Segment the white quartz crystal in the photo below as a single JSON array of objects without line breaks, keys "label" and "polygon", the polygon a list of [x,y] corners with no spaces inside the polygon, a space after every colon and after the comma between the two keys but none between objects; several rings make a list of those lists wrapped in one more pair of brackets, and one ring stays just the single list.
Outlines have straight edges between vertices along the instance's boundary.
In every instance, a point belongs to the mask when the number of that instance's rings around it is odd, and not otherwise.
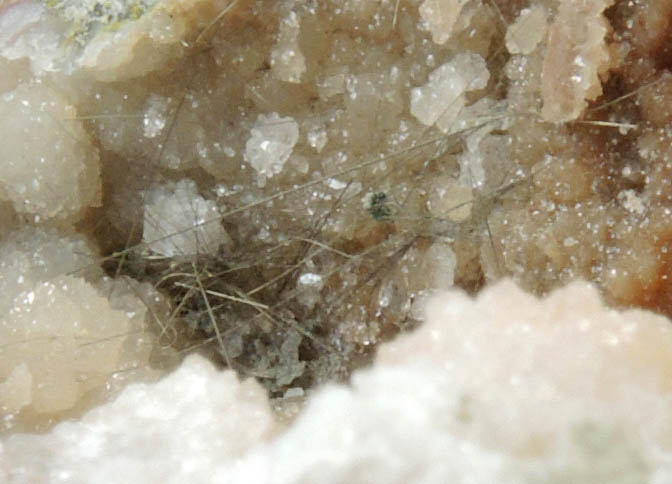
[{"label": "white quartz crystal", "polygon": [[439,44],[444,44],[451,36],[454,32],[458,18],[462,10],[469,0],[424,0],[419,9],[420,16],[426,27],[431,33],[433,41]]},{"label": "white quartz crystal", "polygon": [[34,82],[22,84],[14,90],[4,93],[0,100],[0,131],[3,137],[0,143],[0,199],[10,200],[17,212],[30,215],[37,222],[55,218],[76,222],[87,207],[100,205],[101,197],[99,155],[81,121],[77,119],[77,111],[61,93],[43,83]]},{"label": "white quartz crystal", "polygon": [[26,227],[10,234],[0,243],[0,315],[5,314],[11,309],[14,298],[23,291],[29,291],[39,282],[46,281],[65,274],[74,273],[92,280],[102,276],[102,270],[95,264],[96,254],[88,243],[82,236],[62,236],[56,230]]},{"label": "white quartz crystal", "polygon": [[[127,371],[145,366],[154,340],[152,336],[143,333],[147,308],[137,295],[147,292],[136,282],[132,288],[122,279],[112,282],[101,278],[102,272],[95,262],[94,253],[83,238],[59,235],[54,229],[25,228],[9,235],[0,246],[0,413],[3,417],[0,431],[20,427],[26,419],[46,418],[58,412],[84,410],[93,398],[121,384],[132,372]],[[121,377],[114,375],[117,370],[125,370]]]},{"label": "white quartz crystal", "polygon": [[436,124],[442,131],[451,131],[460,113],[466,103],[466,92],[484,88],[488,84],[489,74],[485,61],[480,55],[471,53],[461,53],[432,72],[426,84],[411,90],[411,114],[424,124],[430,126]]},{"label": "white quartz crystal", "polygon": [[641,216],[645,214],[647,208],[646,201],[639,196],[636,191],[631,189],[620,191],[617,198],[624,208],[630,212],[635,213]]},{"label": "white quartz crystal", "polygon": [[10,347],[1,351],[0,379],[8,374],[6,384],[18,387],[17,373],[24,365],[25,380],[34,381],[31,396],[24,401],[24,405],[31,403],[34,411],[41,413],[56,412],[72,408],[85,391],[100,384],[101,376],[116,371],[122,344],[131,328],[129,319],[124,312],[111,308],[109,304],[90,284],[79,278],[62,276],[52,280],[39,283],[29,290],[18,294],[9,313],[0,320],[0,340]]},{"label": "white quartz crystal", "polygon": [[268,115],[259,115],[254,126],[251,130],[251,135],[246,144],[245,158],[260,176],[260,183],[264,183],[266,179],[274,176],[281,172],[285,163],[289,158],[299,138],[299,126],[292,117],[282,117],[275,112]]},{"label": "white quartz crystal", "polygon": [[320,153],[328,142],[328,137],[327,133],[325,129],[320,127],[321,128],[315,128],[309,131],[307,135],[307,140],[310,146],[315,149],[316,153]]},{"label": "white quartz crystal", "polygon": [[528,54],[532,53],[540,42],[545,38],[547,31],[547,19],[548,15],[546,9],[541,5],[536,5],[530,8],[526,8],[521,11],[515,22],[510,25],[507,30],[505,39],[507,50],[512,54]]},{"label": "white quartz crystal", "polygon": [[47,7],[40,0],[29,0],[27,1],[4,2],[1,7],[6,10],[0,16],[0,55],[8,59],[18,59],[26,57],[30,59],[31,67],[36,72],[59,70],[65,60],[61,46],[63,33],[66,28],[61,22],[47,14]]},{"label": "white quartz crystal", "polygon": [[151,95],[146,103],[146,108],[143,115],[143,132],[145,137],[149,138],[153,138],[159,135],[165,127],[167,122],[166,112],[168,108],[169,100],[161,96],[155,95]]},{"label": "white quartz crystal", "polygon": [[280,22],[280,29],[277,42],[271,53],[270,63],[272,72],[275,78],[279,80],[293,83],[297,83],[301,82],[301,77],[306,70],[305,58],[300,49],[298,41],[300,30],[299,18],[295,12],[290,12],[290,14]]},{"label": "white quartz crystal", "polygon": [[305,272],[299,276],[297,286],[298,293],[297,300],[306,307],[312,309],[315,305],[319,303],[322,298],[321,291],[324,285],[324,279],[322,275],[317,273]]},{"label": "white quartz crystal", "polygon": [[291,484],[308,483],[505,483],[663,483],[671,480],[672,388],[668,371],[672,364],[672,327],[667,319],[639,310],[618,312],[604,308],[595,289],[579,281],[541,301],[522,292],[508,281],[485,290],[476,301],[457,291],[436,296],[428,305],[427,320],[421,328],[380,347],[376,365],[355,374],[349,386],[331,384],[316,392],[291,427],[279,435],[260,386],[250,381],[239,383],[232,372],[219,373],[197,356],[190,357],[176,373],[153,385],[132,385],[117,400],[89,413],[81,422],[62,423],[45,435],[15,435],[4,439],[0,461],[7,463],[5,476],[8,483],[107,483],[112,475],[126,483],[162,482]]},{"label": "white quartz crystal", "polygon": [[303,273],[299,278],[299,282],[304,285],[317,285],[322,283],[322,276],[318,274],[312,273]]},{"label": "white quartz crystal", "polygon": [[178,182],[155,186],[146,193],[145,201],[143,239],[152,251],[167,256],[181,256],[212,252],[229,239],[219,219],[216,203],[205,199],[199,194],[195,183],[187,178]]},{"label": "white quartz crystal", "polygon": [[253,381],[239,382],[233,372],[220,373],[202,357],[192,356],[172,375],[153,385],[137,384],[129,386],[117,400],[91,412],[79,422],[64,422],[45,435],[16,435],[4,441],[4,456],[0,447],[0,482],[41,484],[122,482],[127,483],[155,483],[214,482],[210,472],[221,463],[241,455],[252,446],[268,439],[279,426],[274,421],[263,389]]},{"label": "white quartz crystal", "polygon": [[602,83],[609,68],[612,55],[607,40],[611,26],[603,14],[604,10],[614,4],[613,0],[578,1],[572,0],[563,0],[559,2],[558,10],[548,30],[548,47],[545,53],[541,75],[541,92],[544,104],[540,114],[545,120],[555,122],[565,122],[578,118],[591,100],[597,99],[602,93]]}]

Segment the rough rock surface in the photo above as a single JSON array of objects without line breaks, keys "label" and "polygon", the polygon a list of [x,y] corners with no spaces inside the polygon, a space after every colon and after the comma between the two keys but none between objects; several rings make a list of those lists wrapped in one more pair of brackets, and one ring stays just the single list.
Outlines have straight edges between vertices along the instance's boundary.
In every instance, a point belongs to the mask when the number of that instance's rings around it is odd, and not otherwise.
[{"label": "rough rock surface", "polygon": [[161,299],[152,288],[124,278],[114,281],[102,277],[101,269],[93,264],[96,254],[83,237],[63,237],[56,230],[25,228],[10,234],[0,246],[0,412],[3,417],[0,432],[21,429],[46,428],[56,419],[80,414],[94,403],[114,393],[126,382],[153,376],[154,372],[146,366],[155,343],[155,336],[146,331],[151,311],[158,316]]},{"label": "rough rock surface", "polygon": [[[157,352],[199,352],[261,383],[278,408],[296,410],[297,398],[330,381],[347,381],[354,370],[371,362],[379,345],[420,325],[423,301],[437,290],[455,285],[474,294],[504,276],[538,296],[580,278],[594,282],[610,305],[647,307],[672,316],[672,152],[671,1],[491,0],[155,0],[6,0],[0,3],[0,168],[0,244],[7,242],[0,279],[3,336],[0,381],[3,431],[45,431],[62,419],[76,417],[128,381],[153,375]],[[668,452],[669,444],[649,431],[652,418],[667,430],[668,387],[656,366],[667,358],[666,332],[658,334],[661,346],[648,345],[644,329],[625,335],[597,324],[615,359],[590,328],[542,323],[546,312],[516,310],[535,325],[442,325],[465,339],[443,339],[449,351],[428,358],[410,378],[405,362],[384,387],[417,388],[417,393],[391,395],[374,382],[387,363],[370,373],[358,373],[351,388],[331,387],[297,422],[323,443],[307,450],[291,430],[267,446],[244,454],[245,462],[266,462],[276,455],[333,449],[319,427],[339,431],[318,414],[337,415],[330,398],[359,416],[359,395],[404,406],[388,412],[413,423],[436,405],[444,405],[425,433],[461,455],[474,448],[472,469],[483,470],[486,482],[504,482],[511,474],[535,482],[670,481],[652,447]],[[61,376],[70,410],[37,413],[31,404],[42,388],[39,379],[49,357]],[[412,426],[384,428],[363,411],[364,436],[352,431],[356,441],[375,442],[366,462],[382,462],[385,445]],[[469,475],[471,471],[439,468],[432,462],[397,472]],[[350,455],[341,451],[344,475],[355,481],[368,466],[351,467]],[[245,476],[252,472],[246,463],[233,473],[229,460],[221,463],[224,474]],[[215,216],[213,237],[200,231],[209,213]],[[517,431],[529,427],[521,408],[544,435]],[[89,357],[95,344],[101,344],[99,369]],[[633,472],[610,475],[617,460]],[[471,311],[465,299],[454,299],[462,314]],[[505,300],[536,307],[511,293]],[[431,341],[413,344],[430,355]],[[172,305],[162,309],[155,287]],[[161,204],[148,204],[157,186]],[[179,240],[168,249],[152,242]],[[290,462],[289,472],[309,472]],[[463,409],[458,426],[453,408]]]},{"label": "rough rock surface", "polygon": [[292,426],[279,435],[261,388],[251,381],[239,383],[232,372],[219,373],[198,357],[189,358],[179,370],[154,385],[131,385],[117,400],[91,412],[79,422],[62,423],[43,436],[15,435],[4,440],[2,454],[9,483],[104,483],[113,475],[125,482],[208,482],[297,484],[318,481],[328,483],[543,483],[663,483],[672,478],[669,435],[672,430],[672,381],[668,373],[672,360],[672,328],[668,319],[639,310],[616,312],[604,307],[594,287],[578,281],[540,301],[505,281],[483,292],[476,301],[457,291],[436,296],[428,306],[427,322],[414,332],[382,346],[374,367],[357,373],[349,386],[330,385],[317,391]]},{"label": "rough rock surface", "polygon": [[64,219],[72,223],[78,221],[87,207],[101,205],[101,193],[99,156],[81,122],[77,118],[77,110],[62,94],[37,82],[23,85],[3,94],[0,104],[0,130],[3,134],[3,141],[0,145],[0,199],[11,201],[17,212],[31,216],[38,222],[42,219]]}]

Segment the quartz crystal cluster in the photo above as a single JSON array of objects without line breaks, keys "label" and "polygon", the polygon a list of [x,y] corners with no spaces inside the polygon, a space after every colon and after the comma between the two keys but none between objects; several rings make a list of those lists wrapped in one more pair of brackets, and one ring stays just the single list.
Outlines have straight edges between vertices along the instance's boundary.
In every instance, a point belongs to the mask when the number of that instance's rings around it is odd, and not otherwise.
[{"label": "quartz crystal cluster", "polygon": [[0,106],[0,127],[4,140],[2,151],[3,164],[0,176],[0,190],[3,194],[3,199],[12,203],[15,211],[37,222],[49,219],[77,220],[87,207],[101,205],[100,164],[98,151],[89,138],[81,122],[77,120],[77,110],[61,93],[38,82],[22,84],[12,91],[4,92]]},{"label": "quartz crystal cluster", "polygon": [[[234,470],[223,459],[187,460],[180,472],[222,466],[222,474],[263,482],[247,473],[290,455],[303,434],[326,435],[300,426],[315,418],[315,428],[338,430],[343,448],[367,441],[370,449],[354,464],[343,457],[344,480],[370,482],[380,475],[367,464],[417,447],[400,427],[386,428],[357,401],[387,401],[407,427],[437,428],[435,448],[450,448],[468,464],[435,473],[437,481],[514,482],[616,482],[667,482],[668,476],[654,450],[667,453],[667,384],[655,366],[666,359],[664,320],[631,314],[603,317],[563,315],[558,302],[548,316],[535,299],[519,296],[509,283],[482,300],[503,312],[470,319],[471,301],[460,295],[445,303],[465,313],[423,317],[423,308],[436,293],[456,286],[473,295],[503,277],[539,296],[578,279],[591,281],[609,306],[648,308],[672,316],[672,183],[671,1],[583,0],[114,0],[0,0],[0,404],[2,432],[44,431],[112,397],[126,383],[151,380],[183,355],[195,352],[262,385],[276,413],[291,418],[306,398],[308,407],[286,434],[252,452],[253,441],[223,455],[245,455]],[[397,367],[382,353],[375,368],[354,378],[352,388],[332,387],[310,404],[315,387],[349,379],[355,369],[371,363],[379,346],[423,325],[412,350],[420,360],[401,358]],[[408,483],[422,469],[430,475],[440,459],[428,448],[418,460],[391,459],[396,478]],[[39,468],[21,460],[18,440],[6,444],[2,463],[12,462],[12,479]],[[190,359],[185,374],[206,373],[200,392],[218,375]],[[224,393],[259,389],[251,381],[240,385],[227,373]],[[331,454],[326,437],[316,438],[312,462]],[[276,482],[315,481],[299,467],[294,481],[289,466]],[[594,294],[584,301],[574,289],[566,293],[598,311]],[[193,449],[230,445],[207,437]],[[613,461],[623,462],[634,474],[614,473]],[[58,426],[49,449],[68,439]],[[518,313],[503,311],[507,301],[517,301]],[[550,298],[574,309],[567,295]],[[326,418],[331,400],[342,412]],[[642,409],[631,402],[634,394],[642,395]],[[398,404],[383,388],[397,389]],[[269,423],[264,438],[279,428]]]},{"label": "quartz crystal cluster", "polygon": [[206,200],[198,194],[196,185],[191,179],[184,179],[175,184],[160,185],[152,188],[144,196],[145,203],[143,233],[143,238],[151,251],[167,257],[190,256],[203,252],[210,253],[216,250],[226,239],[226,233],[219,222],[217,208],[214,201]]},{"label": "quartz crystal cluster", "polygon": [[95,264],[96,253],[82,236],[61,236],[53,229],[23,228],[6,237],[0,247],[0,338],[2,342],[0,364],[0,411],[3,416],[3,430],[45,428],[56,419],[76,414],[85,402],[97,402],[136,378],[152,378],[157,372],[148,368],[148,361],[157,339],[146,324],[150,311],[160,311],[164,299],[148,284],[142,284],[130,279],[109,280]]},{"label": "quartz crystal cluster", "polygon": [[443,131],[449,131],[457,120],[467,101],[466,96],[467,92],[482,89],[487,85],[489,74],[485,61],[482,57],[476,54],[459,54],[449,62],[441,66],[430,74],[426,85],[411,90],[410,109],[411,113],[422,123],[429,126],[436,124]]},{"label": "quartz crystal cluster", "polygon": [[265,184],[265,180],[281,172],[285,163],[290,157],[299,137],[299,126],[291,117],[281,117],[276,113],[272,113],[268,116],[260,115],[250,133],[250,137],[246,143],[245,158],[259,175],[259,180],[261,185]]}]

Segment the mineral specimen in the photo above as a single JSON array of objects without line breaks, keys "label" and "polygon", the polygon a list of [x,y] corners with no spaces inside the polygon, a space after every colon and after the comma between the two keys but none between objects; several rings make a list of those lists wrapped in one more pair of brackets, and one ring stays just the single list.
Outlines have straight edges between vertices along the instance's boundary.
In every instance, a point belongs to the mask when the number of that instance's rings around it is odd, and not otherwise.
[{"label": "mineral specimen", "polygon": [[[226,458],[212,465],[224,481],[266,469],[261,463],[297,454],[306,431],[318,441],[304,456],[344,455],[334,479],[404,481],[430,479],[535,482],[619,482],[667,482],[670,473],[650,449],[670,446],[651,429],[654,417],[665,433],[667,389],[656,362],[667,362],[666,348],[648,343],[647,327],[666,343],[664,324],[627,312],[617,329],[590,316],[564,317],[561,309],[543,310],[511,287],[487,304],[511,317],[497,324],[491,312],[468,323],[423,321],[422,306],[439,290],[457,286],[474,295],[503,276],[537,296],[580,278],[593,282],[610,306],[642,306],[672,315],[671,144],[670,1],[649,2],[560,0],[522,2],[437,0],[243,0],[71,1],[5,0],[0,5],[0,202],[2,360],[1,395],[3,431],[45,431],[65,418],[77,418],[128,382],[153,378],[177,356],[196,351],[261,383],[279,415],[299,417],[285,435],[245,455],[234,470]],[[401,355],[395,368],[382,351],[377,369],[356,375],[350,390],[332,386],[312,402],[316,386],[347,380],[356,369],[371,362],[379,346],[424,324],[447,348],[438,356],[427,333],[413,344],[414,364]],[[393,406],[381,419],[438,432],[433,449],[395,437],[408,433],[362,410],[360,396]],[[441,471],[436,449],[450,448],[462,461]],[[5,444],[5,458],[41,475],[39,463],[17,460],[14,444]],[[356,465],[346,455],[353,442],[371,443]],[[289,460],[284,483],[312,472]],[[455,296],[446,304],[470,315],[470,300]],[[572,289],[572,300],[595,309],[597,303]],[[389,478],[371,464],[388,457]],[[344,450],[333,451],[333,435],[343,436]],[[621,462],[631,473],[614,472],[613,462]],[[372,374],[385,370],[384,385]],[[631,402],[642,394],[641,410]]]}]

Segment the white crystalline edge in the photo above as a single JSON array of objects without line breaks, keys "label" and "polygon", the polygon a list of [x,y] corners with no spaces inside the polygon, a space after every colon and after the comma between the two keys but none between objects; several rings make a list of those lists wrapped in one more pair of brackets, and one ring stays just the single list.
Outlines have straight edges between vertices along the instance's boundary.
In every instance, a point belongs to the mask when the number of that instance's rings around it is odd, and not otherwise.
[{"label": "white crystalline edge", "polygon": [[12,233],[4,239],[0,245],[0,314],[6,313],[11,306],[11,302],[16,295],[29,289],[38,282],[51,279],[61,274],[75,272],[79,275],[88,279],[96,279],[102,275],[102,271],[93,262],[97,255],[82,236],[62,236],[55,229],[49,228],[26,227]]},{"label": "white crystalline edge", "polygon": [[509,26],[506,33],[505,42],[508,51],[512,54],[528,54],[532,53],[545,36],[547,31],[547,14],[545,8],[540,5],[536,5],[530,8],[523,8],[514,23]]},{"label": "white crystalline edge", "polygon": [[310,146],[320,153],[327,143],[328,139],[326,130],[323,128],[316,128],[308,132],[307,137],[308,142]]},{"label": "white crystalline edge", "polygon": [[299,128],[297,123],[292,117],[282,117],[277,113],[273,112],[268,115],[259,115],[254,126],[251,130],[250,137],[247,142],[244,156],[246,161],[264,178],[269,178],[281,172],[285,163],[289,158],[299,138]]},{"label": "white crystalline edge", "polygon": [[145,200],[143,239],[153,251],[163,255],[170,256],[191,255],[204,252],[211,252],[228,239],[221,224],[216,221],[218,213],[216,203],[200,196],[195,183],[189,179],[184,179],[176,184],[159,185],[150,190],[146,195]]},{"label": "white crystalline edge", "polygon": [[292,11],[289,15],[280,22],[280,29],[278,41],[271,53],[270,64],[276,78],[288,82],[297,83],[301,82],[301,77],[306,70],[305,57],[301,51],[298,40],[300,29],[300,23],[296,12]]},{"label": "white crystalline edge", "polygon": [[332,189],[337,190],[341,190],[347,187],[347,183],[344,182],[338,179],[333,178],[329,178],[326,182],[327,186]]},{"label": "white crystalline edge", "polygon": [[14,90],[4,93],[0,105],[0,130],[3,134],[3,141],[0,145],[0,157],[2,164],[0,171],[0,198],[11,202],[16,212],[24,214],[37,222],[49,219],[59,219],[74,224],[82,218],[87,207],[100,206],[101,188],[99,154],[81,121],[73,119],[63,124],[63,118],[76,116],[76,111],[64,93],[50,87],[45,83],[34,81],[19,84]]},{"label": "white crystalline edge", "polygon": [[457,118],[466,101],[464,96],[466,92],[483,88],[487,85],[489,74],[485,61],[480,55],[471,53],[461,53],[432,72],[426,84],[412,89],[410,97],[411,114],[424,124],[430,126],[440,121],[443,126],[451,126]]},{"label": "white crystalline edge", "polygon": [[36,0],[27,0],[6,5],[0,19],[0,56],[12,60],[26,57],[30,59],[32,69],[35,73],[58,70],[64,61],[64,53],[61,47],[63,27],[47,16],[43,3]]},{"label": "white crystalline edge", "polygon": [[160,95],[152,94],[146,102],[146,106],[143,118],[143,129],[145,137],[149,138],[153,138],[160,134],[167,122],[166,113],[168,106],[168,100]]},{"label": "white crystalline edge", "polygon": [[[145,307],[130,289],[125,294],[121,280],[117,280],[115,290],[101,290],[104,281],[100,267],[93,263],[97,255],[82,236],[64,235],[53,228],[25,227],[8,235],[0,245],[0,389],[0,410],[5,430],[20,422],[25,415],[44,414],[46,419],[50,413],[73,409],[84,410],[98,394],[109,394],[111,388],[132,375],[129,371],[120,378],[110,373],[134,358],[140,367],[147,359],[151,337],[138,332],[144,321]],[[94,339],[95,344],[77,344]],[[119,359],[123,353],[124,363]]]},{"label": "white crystalline edge", "polygon": [[303,273],[299,278],[299,282],[304,285],[316,285],[321,283],[322,281],[322,276],[318,274],[312,273]]},{"label": "white crystalline edge", "polygon": [[463,8],[469,0],[425,0],[420,6],[418,10],[425,28],[431,32],[432,40],[438,44],[443,44],[449,40],[453,33],[459,16]]},{"label": "white crystalline edge", "polygon": [[[211,482],[205,475],[216,465],[217,460],[231,458],[271,435],[278,426],[272,419],[267,400],[261,387],[250,381],[240,384],[233,372],[220,373],[201,357],[192,355],[174,373],[154,385],[137,384],[128,386],[117,400],[90,412],[79,422],[61,423],[45,436],[16,435],[4,440],[4,456],[0,452],[0,462],[9,466],[8,483],[39,483],[166,482],[187,482],[179,479],[195,476],[195,482]],[[0,482],[4,482],[0,466]]]},{"label": "white crystalline edge", "polygon": [[[672,473],[665,436],[672,427],[670,395],[662,392],[656,375],[665,375],[672,356],[672,330],[667,319],[642,311],[614,312],[604,308],[594,288],[578,282],[540,301],[520,291],[508,281],[485,290],[476,302],[459,292],[446,293],[429,303],[429,320],[421,328],[382,346],[374,368],[355,373],[350,386],[332,384],[316,392],[294,424],[284,433],[269,441],[277,428],[260,386],[252,381],[239,383],[233,372],[220,373],[198,356],[188,358],[182,368],[155,385],[130,385],[117,400],[89,413],[81,422],[63,423],[44,436],[15,435],[5,439],[3,461],[8,464],[8,483],[107,483],[112,475],[117,482],[217,483],[399,483],[443,484],[450,482],[489,484],[560,482],[660,483]],[[641,350],[661,348],[660,360],[640,360]]]}]

